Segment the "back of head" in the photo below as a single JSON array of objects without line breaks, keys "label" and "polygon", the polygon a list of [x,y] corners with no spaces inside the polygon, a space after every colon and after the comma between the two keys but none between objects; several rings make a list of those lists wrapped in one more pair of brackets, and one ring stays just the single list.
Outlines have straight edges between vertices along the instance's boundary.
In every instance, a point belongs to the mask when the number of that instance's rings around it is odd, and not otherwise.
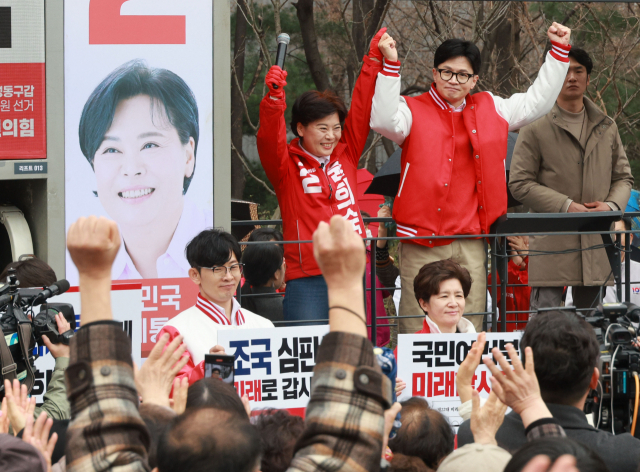
[{"label": "back of head", "polygon": [[577,469],[581,472],[609,472],[609,470],[604,462],[596,453],[586,446],[571,439],[564,437],[554,437],[538,439],[527,443],[518,450],[506,466],[503,472],[518,472],[522,471],[529,461],[538,455],[547,455],[553,462],[561,456],[567,454],[575,456]]},{"label": "back of head", "polygon": [[260,287],[265,285],[274,275],[277,270],[281,268],[284,254],[281,246],[273,243],[267,243],[263,244],[248,245],[243,254],[242,261],[244,265],[244,275],[248,283],[255,287]]},{"label": "back of head", "polygon": [[403,454],[394,454],[389,471],[390,472],[433,472],[433,469],[427,467],[421,459],[417,457],[407,456]]},{"label": "back of head", "polygon": [[237,260],[240,261],[242,257],[242,251],[235,237],[229,233],[221,229],[214,228],[205,230],[200,233],[191,240],[187,245],[185,251],[187,259],[191,267],[199,269],[205,267],[210,267],[223,265],[230,260],[231,252],[235,255]]},{"label": "back of head", "polygon": [[212,377],[199,380],[189,387],[188,391],[186,409],[215,408],[239,415],[240,419],[248,421],[248,417],[241,399],[233,386]]},{"label": "back of head", "polygon": [[21,439],[8,434],[0,434],[0,469],[4,472],[46,472],[48,468],[44,458],[35,447],[27,443]]},{"label": "back of head", "polygon": [[4,269],[0,275],[0,285],[6,283],[8,272],[12,268],[16,270],[16,274],[21,288],[34,287],[43,287],[53,285],[57,280],[56,275],[52,268],[47,263],[35,257],[9,263]]},{"label": "back of head", "polygon": [[157,466],[157,457],[158,443],[162,435],[176,416],[175,412],[168,408],[158,405],[146,403],[141,403],[139,410],[140,416],[145,423],[149,432],[150,438],[150,445],[148,450],[149,460],[149,465],[152,469]]},{"label": "back of head", "polygon": [[291,130],[298,137],[297,123],[306,126],[313,122],[337,113],[339,118],[340,123],[343,123],[348,113],[348,110],[344,102],[335,92],[328,90],[322,92],[315,90],[311,90],[301,94],[296,100],[292,108],[292,112],[290,124]]},{"label": "back of head", "polygon": [[304,421],[300,417],[292,415],[285,410],[267,410],[258,416],[255,425],[262,442],[262,446],[263,454],[261,464],[261,472],[283,472],[287,470],[293,457],[296,442],[301,435],[304,429]]},{"label": "back of head", "polygon": [[533,350],[535,366],[535,372],[539,382],[542,396],[545,402],[568,405],[575,405],[588,390],[591,378],[599,356],[599,345],[592,327],[574,313],[567,311],[552,311],[538,314],[528,323],[521,342],[522,349],[529,345]]},{"label": "back of head", "polygon": [[439,412],[430,408],[426,400],[420,397],[414,397],[402,403],[402,410],[401,417],[402,425],[395,438],[389,441],[389,447],[395,453],[418,457],[429,467],[435,470],[443,459],[454,450],[454,433],[446,418]]},{"label": "back of head", "polygon": [[251,232],[248,241],[252,242],[257,241],[283,241],[283,234],[279,231],[274,228],[266,227],[258,228]]},{"label": "back of head", "polygon": [[259,470],[261,451],[260,439],[256,430],[248,421],[239,419],[236,414],[212,408],[187,409],[185,413],[175,418],[161,437],[158,445],[157,458],[157,465],[160,472],[254,472]]},{"label": "back of head", "polygon": [[474,75],[479,75],[482,63],[481,54],[477,46],[472,42],[457,38],[453,38],[445,41],[437,48],[434,57],[434,68],[438,68],[443,63],[451,59],[458,57],[465,57],[472,66]]}]

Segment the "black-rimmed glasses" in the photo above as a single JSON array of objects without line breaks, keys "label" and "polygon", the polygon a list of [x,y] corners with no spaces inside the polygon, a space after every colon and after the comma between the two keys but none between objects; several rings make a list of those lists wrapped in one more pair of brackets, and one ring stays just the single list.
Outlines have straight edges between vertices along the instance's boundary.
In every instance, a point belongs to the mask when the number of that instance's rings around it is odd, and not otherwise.
[{"label": "black-rimmed glasses", "polygon": [[441,78],[445,81],[450,81],[454,75],[458,83],[463,84],[467,83],[475,74],[469,74],[461,72],[454,72],[447,69],[436,69],[439,73]]},{"label": "black-rimmed glasses", "polygon": [[239,264],[234,264],[230,266],[222,266],[206,267],[202,267],[202,269],[210,269],[216,276],[220,277],[224,277],[228,273],[234,276],[242,275],[243,269],[244,264],[238,263]]}]

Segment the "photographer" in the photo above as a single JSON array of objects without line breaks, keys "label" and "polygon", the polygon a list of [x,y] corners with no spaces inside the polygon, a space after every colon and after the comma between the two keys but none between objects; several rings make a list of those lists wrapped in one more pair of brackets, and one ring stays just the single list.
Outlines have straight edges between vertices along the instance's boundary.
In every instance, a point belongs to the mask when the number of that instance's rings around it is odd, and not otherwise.
[{"label": "photographer", "polygon": [[[588,323],[571,312],[557,311],[539,314],[528,323],[521,344],[521,350],[530,346],[535,356],[535,373],[538,379],[542,398],[557,423],[564,428],[567,436],[588,446],[602,458],[612,472],[636,472],[640,458],[640,441],[629,434],[614,434],[592,427],[583,411],[588,392],[597,387],[600,374],[597,365],[600,348],[594,330]],[[516,412],[510,412],[506,417],[496,436],[496,441],[508,450],[516,450],[527,442],[522,418]],[[458,446],[473,442],[469,421],[465,421],[458,430]]]}]

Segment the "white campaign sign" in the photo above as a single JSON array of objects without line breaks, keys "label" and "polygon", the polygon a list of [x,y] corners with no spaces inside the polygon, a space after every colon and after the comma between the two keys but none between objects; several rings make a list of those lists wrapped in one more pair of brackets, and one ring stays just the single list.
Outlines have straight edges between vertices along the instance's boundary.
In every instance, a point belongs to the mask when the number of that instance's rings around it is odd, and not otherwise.
[{"label": "white campaign sign", "polygon": [[[112,309],[114,320],[121,322],[125,331],[132,340],[132,359],[139,367],[142,361],[141,354],[141,322],[142,296],[140,284],[131,284],[129,285],[117,285],[112,287],[111,298]],[[43,403],[43,397],[55,366],[55,361],[48,349],[44,346],[37,346],[39,356],[35,363],[36,371],[36,380],[31,395],[35,396],[38,404]],[[72,287],[68,292],[49,299],[50,303],[67,303],[73,305],[78,330],[80,327],[80,318],[81,310],[80,295],[76,287]],[[36,307],[35,312],[39,313],[39,308]]]},{"label": "white campaign sign", "polygon": [[[425,397],[432,408],[436,409],[446,416],[455,430],[463,422],[458,413],[460,402],[456,389],[455,380],[459,366],[465,358],[473,343],[477,338],[477,334],[400,334],[398,338],[398,377],[406,382],[407,386],[398,401],[403,401],[414,396]],[[497,347],[506,355],[506,344],[511,342],[520,354],[520,340],[522,333],[514,332],[512,333],[487,333],[487,340],[483,357],[489,355],[492,348]],[[482,362],[477,369],[473,381],[473,386],[479,392],[481,397],[488,397],[491,387],[490,381],[491,373]]]},{"label": "white campaign sign", "polygon": [[224,347],[227,354],[235,356],[235,386],[240,395],[248,394],[252,409],[270,408],[283,409],[296,409],[305,408],[309,401],[313,371],[318,348],[323,338],[329,331],[329,325],[243,330],[226,330],[218,332],[218,344]]}]

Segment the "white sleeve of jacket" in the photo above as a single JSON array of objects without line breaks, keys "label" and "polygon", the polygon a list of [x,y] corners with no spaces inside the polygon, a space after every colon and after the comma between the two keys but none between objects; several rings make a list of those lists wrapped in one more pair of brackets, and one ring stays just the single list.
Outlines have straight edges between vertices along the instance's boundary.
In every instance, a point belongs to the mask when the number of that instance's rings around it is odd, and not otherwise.
[{"label": "white sleeve of jacket", "polygon": [[504,118],[509,124],[509,131],[515,131],[533,122],[547,114],[552,108],[562,88],[569,66],[569,62],[562,62],[554,58],[549,52],[534,82],[525,93],[517,93],[506,99],[497,96],[493,96],[494,101],[498,114]]},{"label": "white sleeve of jacket", "polygon": [[401,145],[409,134],[412,126],[412,114],[404,98],[400,96],[401,82],[401,78],[388,76],[382,73],[378,73],[372,107],[370,123],[370,127],[375,131],[399,145]]}]

